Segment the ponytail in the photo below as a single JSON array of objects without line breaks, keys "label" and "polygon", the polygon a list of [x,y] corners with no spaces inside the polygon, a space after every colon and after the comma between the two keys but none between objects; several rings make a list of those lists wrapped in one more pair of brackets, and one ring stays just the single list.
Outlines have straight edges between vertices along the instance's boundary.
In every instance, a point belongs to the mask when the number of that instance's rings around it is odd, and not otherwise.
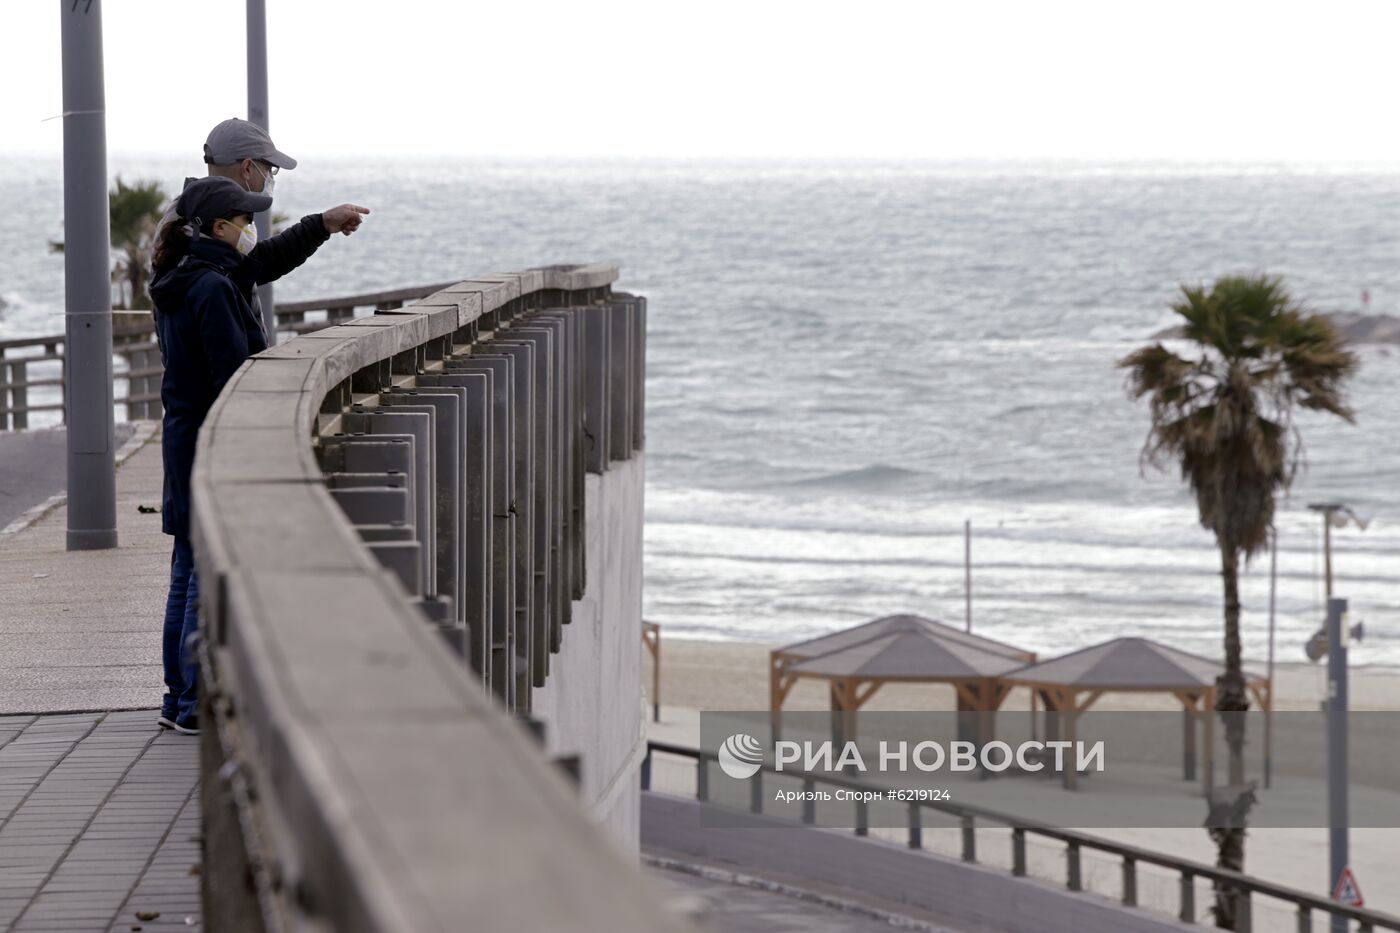
[{"label": "ponytail", "polygon": [[157,275],[176,265],[189,251],[190,237],[186,230],[185,221],[177,216],[163,226],[158,234],[152,263]]}]

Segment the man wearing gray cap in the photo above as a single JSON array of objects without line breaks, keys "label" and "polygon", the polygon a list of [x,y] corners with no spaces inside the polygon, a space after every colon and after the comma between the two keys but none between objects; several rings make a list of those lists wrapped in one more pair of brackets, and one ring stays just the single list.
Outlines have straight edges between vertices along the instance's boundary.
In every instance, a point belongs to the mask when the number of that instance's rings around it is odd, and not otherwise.
[{"label": "man wearing gray cap", "polygon": [[[209,134],[203,147],[208,176],[229,177],[246,191],[272,196],[276,174],[282,169],[293,170],[298,161],[276,148],[267,132],[257,124],[237,118],[231,118],[216,125]],[[358,229],[369,209],[348,203],[302,218],[300,222],[265,240],[260,241],[244,260],[236,276],[239,281],[251,285],[262,285],[276,280],[301,264],[331,235],[338,232],[347,236]],[[158,226],[158,234],[177,215],[172,201]],[[252,310],[260,321],[263,317],[260,303],[255,292],[252,298]],[[151,281],[169,270],[153,267]],[[275,342],[275,335],[267,335],[269,345]],[[186,187],[196,179],[185,178]]]}]

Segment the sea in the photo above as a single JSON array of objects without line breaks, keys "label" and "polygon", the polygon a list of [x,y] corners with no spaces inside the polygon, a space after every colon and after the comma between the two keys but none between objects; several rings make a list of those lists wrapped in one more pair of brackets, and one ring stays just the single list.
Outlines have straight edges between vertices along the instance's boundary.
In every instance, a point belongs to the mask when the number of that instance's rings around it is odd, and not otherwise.
[{"label": "sea", "polygon": [[[1140,635],[1219,658],[1222,606],[1218,553],[1178,475],[1141,464],[1148,410],[1128,398],[1118,360],[1170,324],[1178,288],[1229,273],[1273,273],[1314,310],[1358,310],[1367,291],[1372,311],[1400,313],[1400,171],[1393,167],[1276,164],[668,162],[350,159],[309,157],[278,178],[276,209],[294,217],[350,200],[373,210],[359,234],[334,239],[277,287],[286,300],[377,290],[560,262],[618,260],[622,287],[649,297],[644,614],[673,636],[787,642],[900,611],[967,625],[966,530],[970,528],[971,630],[1050,655],[1119,635]],[[1306,463],[1279,510],[1275,611],[1277,659],[1294,663],[1324,616],[1320,519],[1307,504],[1341,500],[1371,522],[1333,531],[1335,587],[1365,631],[1350,651],[1354,665],[1400,666],[1400,346],[1358,346],[1362,364],[1349,389],[1356,423],[1306,412],[1297,419]],[[63,331],[63,262],[46,244],[62,234],[61,160],[56,156],[0,156],[0,338]],[[1243,579],[1245,656],[1262,666],[1269,647],[1271,556],[1254,559]],[[202,166],[179,156],[112,155],[112,175],[160,181],[170,192]]]}]

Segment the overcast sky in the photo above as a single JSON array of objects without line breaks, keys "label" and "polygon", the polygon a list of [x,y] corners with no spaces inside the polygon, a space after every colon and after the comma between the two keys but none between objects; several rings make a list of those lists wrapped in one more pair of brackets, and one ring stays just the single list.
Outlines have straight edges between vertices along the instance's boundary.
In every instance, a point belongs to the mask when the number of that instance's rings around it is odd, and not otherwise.
[{"label": "overcast sky", "polygon": [[[289,153],[373,158],[431,155],[881,158],[900,159],[1032,158],[1342,161],[1400,161],[1395,42],[1400,33],[1400,3],[1376,2],[1055,2],[847,2],[604,0],[469,2],[441,0],[268,0],[272,136]],[[238,0],[106,0],[104,12],[109,150],[198,154],[207,129],[225,116],[246,116],[243,3]],[[0,56],[0,151],[60,151],[61,103],[60,0],[5,0]]]}]

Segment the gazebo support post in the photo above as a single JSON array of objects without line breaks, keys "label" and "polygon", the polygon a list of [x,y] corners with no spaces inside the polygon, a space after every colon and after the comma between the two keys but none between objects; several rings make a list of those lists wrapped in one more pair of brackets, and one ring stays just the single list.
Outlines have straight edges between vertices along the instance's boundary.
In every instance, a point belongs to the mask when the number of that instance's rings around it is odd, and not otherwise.
[{"label": "gazebo support post", "polygon": [[[1071,749],[1076,740],[1077,722],[1079,711],[1077,700],[1077,691],[1066,690],[1061,693],[1059,706],[1063,720],[1064,735],[1062,739],[1071,743]],[[1064,771],[1063,782],[1064,789],[1077,792],[1078,775],[1074,760],[1071,756],[1071,765]]]},{"label": "gazebo support post", "polygon": [[957,719],[957,741],[977,741],[977,726],[974,713],[978,705],[973,697],[969,696],[969,689],[964,683],[954,683],[956,699]]},{"label": "gazebo support post", "polygon": [[842,706],[843,730],[846,742],[857,742],[857,726],[856,717],[861,701],[858,696],[859,681],[853,680],[843,680],[844,694]]},{"label": "gazebo support post", "polygon": [[1039,688],[1033,688],[1033,693],[1040,698],[1045,710],[1045,741],[1058,741],[1060,733],[1059,724],[1054,696],[1050,690]]},{"label": "gazebo support post", "polygon": [[1214,784],[1215,718],[1216,720],[1215,705],[1216,697],[1214,688],[1208,688],[1204,694],[1202,713],[1204,724],[1204,757],[1202,781],[1203,785],[1203,792],[1208,796]]},{"label": "gazebo support post", "polygon": [[834,679],[829,682],[830,704],[832,716],[832,736],[834,744],[839,746],[846,741],[845,730],[844,703],[844,680]]},{"label": "gazebo support post", "polygon": [[1264,738],[1262,748],[1262,762],[1263,786],[1268,789],[1271,785],[1272,755],[1273,684],[1271,679],[1251,683],[1250,689],[1264,714]]},{"label": "gazebo support post", "polygon": [[1194,781],[1196,777],[1197,749],[1197,721],[1199,714],[1197,708],[1198,697],[1192,693],[1183,692],[1176,694],[1183,706],[1183,780],[1190,782]]},{"label": "gazebo support post", "polygon": [[770,728],[772,741],[776,743],[780,739],[781,723],[781,714],[783,702],[782,679],[782,663],[776,652],[770,652]]}]

